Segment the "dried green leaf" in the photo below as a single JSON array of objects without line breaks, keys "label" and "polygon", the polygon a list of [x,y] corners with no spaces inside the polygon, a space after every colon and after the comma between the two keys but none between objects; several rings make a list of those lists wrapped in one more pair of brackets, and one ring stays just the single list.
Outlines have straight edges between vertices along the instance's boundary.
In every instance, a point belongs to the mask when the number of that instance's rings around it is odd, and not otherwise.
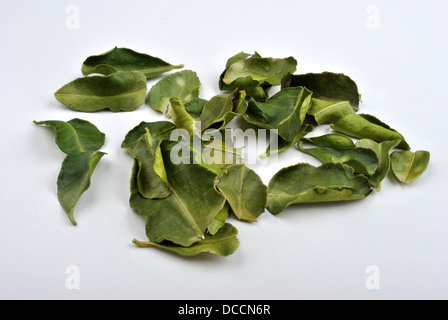
[{"label": "dried green leaf", "polygon": [[342,163],[353,168],[356,173],[367,175],[373,175],[377,169],[379,161],[377,155],[373,150],[366,148],[355,148],[347,150],[341,150],[330,148],[303,148],[302,143],[299,143],[298,146],[301,151],[314,157],[324,162]]},{"label": "dried green leaf", "polygon": [[367,115],[349,114],[339,120],[330,126],[336,131],[337,131],[356,138],[364,138],[373,140],[377,142],[389,141],[399,139],[400,141],[398,147],[407,150],[411,149],[402,135],[379,120],[375,116]]},{"label": "dried green leaf", "polygon": [[276,215],[280,213],[287,207],[293,204],[357,200],[365,198],[370,194],[371,190],[367,180],[363,175],[355,175],[352,168],[342,164],[326,163],[318,168],[308,164],[299,164],[280,170],[271,180],[268,187],[268,209],[272,214]]},{"label": "dried green leaf", "polygon": [[[319,125],[324,124],[331,124],[349,114],[353,114],[354,112],[352,107],[348,101],[327,101],[319,99],[313,98],[310,109],[308,110],[308,114],[313,116]],[[314,97],[314,91],[313,94]]]},{"label": "dried green leaf", "polygon": [[369,182],[371,186],[375,187],[379,192],[381,188],[381,183],[388,173],[390,169],[390,151],[400,143],[400,140],[396,140],[386,141],[379,143],[369,139],[361,139],[356,142],[356,147],[367,148],[371,149],[376,153],[379,160],[378,167],[374,174],[367,177]]},{"label": "dried green leaf", "polygon": [[151,88],[148,95],[148,102],[151,108],[162,113],[167,113],[170,104],[169,100],[173,97],[177,97],[182,100],[184,104],[186,104],[199,97],[199,92],[201,84],[199,79],[196,73],[190,70],[186,70],[177,72],[164,77]]},{"label": "dried green leaf", "polygon": [[131,155],[136,159],[138,164],[137,183],[138,189],[141,195],[146,198],[150,199],[167,198],[171,193],[167,185],[168,182],[160,147],[162,140],[154,139],[147,128],[146,132],[136,144],[132,150]]},{"label": "dried green leaf", "polygon": [[428,151],[424,151],[420,150],[415,152],[407,151],[396,151],[391,154],[391,165],[392,171],[397,179],[401,182],[408,184],[415,180],[426,171],[430,160],[430,154]]},{"label": "dried green leaf", "polygon": [[299,132],[296,136],[293,141],[288,141],[280,137],[278,137],[276,146],[272,144],[269,145],[265,153],[259,157],[263,159],[282,152],[287,150],[295,145],[304,138],[307,134],[311,133],[314,129],[314,126],[307,124],[303,124]]},{"label": "dried green leaf", "polygon": [[162,140],[169,140],[171,134],[176,127],[173,123],[165,121],[159,121],[155,122],[142,122],[137,126],[130,130],[126,136],[121,146],[122,148],[127,149],[130,153],[138,141],[146,134],[147,129],[151,135],[153,139]]},{"label": "dried green leaf", "polygon": [[156,57],[151,56],[147,54],[139,53],[127,48],[119,48],[115,47],[115,48],[103,54],[89,57],[83,62],[82,71],[83,75],[87,75],[96,73],[98,74],[109,75],[116,72],[120,72],[137,71],[143,73],[147,79],[150,79],[162,75],[162,74],[175,69],[183,68],[183,65],[172,65]]},{"label": "dried green leaf", "polygon": [[97,151],[104,145],[105,139],[105,134],[98,130],[96,126],[89,122],[81,119],[73,119],[67,122],[50,120],[51,121],[33,121],[37,125],[43,125],[51,127],[54,131],[56,135],[56,143],[63,152],[67,154],[80,152]]},{"label": "dried green leaf", "polygon": [[176,244],[187,247],[199,241],[204,239],[208,227],[225,204],[225,199],[214,188],[214,182],[216,178],[216,174],[202,166],[194,163],[192,158],[189,163],[182,163],[176,164],[172,162],[171,151],[178,143],[165,141],[160,145],[167,175],[167,179],[171,194],[163,199],[146,199],[139,193],[137,179],[138,168],[134,167],[131,182],[131,195],[130,202],[131,208],[136,209],[146,220],[146,232],[150,241],[158,243],[167,240]]},{"label": "dried green leaf", "polygon": [[236,89],[244,90],[248,97],[252,97],[256,100],[260,101],[264,101],[268,98],[267,89],[273,85],[280,85],[282,79],[286,74],[294,72],[297,66],[297,61],[292,57],[281,59],[267,58],[263,58],[257,53],[251,55],[241,52],[229,59],[225,69],[220,78],[219,85],[219,89],[232,91]]},{"label": "dried green leaf", "polygon": [[308,138],[303,139],[303,141],[311,143],[319,147],[338,149],[347,150],[352,149],[356,146],[352,139],[344,135],[338,134],[327,134],[325,135],[316,137]]},{"label": "dried green leaf", "polygon": [[247,113],[243,116],[246,121],[257,126],[268,129],[277,129],[280,137],[287,141],[293,141],[299,133],[303,124],[308,110],[311,104],[311,98],[312,92],[302,87],[296,87],[294,88],[287,88],[280,91],[265,102],[258,102],[252,99],[250,100]]},{"label": "dried green leaf", "polygon": [[227,168],[223,172],[217,179],[215,183],[217,189],[227,200],[238,219],[245,221],[255,221],[265,210],[267,202],[267,188],[263,183],[260,177],[255,172],[244,165],[235,165]]},{"label": "dried green leaf", "polygon": [[94,152],[84,152],[68,154],[64,161],[57,181],[58,191],[58,198],[60,203],[68,215],[71,222],[75,225],[77,224],[73,215],[76,204],[83,193],[90,187],[91,177],[96,167],[100,160],[106,153],[96,151]]},{"label": "dried green leaf", "polygon": [[213,235],[215,235],[225,224],[228,218],[229,214],[229,210],[230,208],[228,203],[226,202],[224,206],[217,214],[210,225],[208,226],[207,230],[208,234]]},{"label": "dried green leaf", "polygon": [[56,99],[60,102],[73,110],[85,112],[94,112],[106,109],[110,109],[112,112],[127,111],[132,111],[144,104],[146,95],[147,87],[146,77],[141,72],[121,72],[115,73],[108,76],[94,76],[79,78],[67,84],[58,90],[55,94]]},{"label": "dried green leaf", "polygon": [[239,246],[239,242],[237,238],[238,230],[230,224],[226,223],[223,227],[219,229],[215,235],[205,234],[204,239],[188,247],[180,246],[166,241],[159,243],[148,241],[144,242],[134,239],[133,241],[137,246],[145,248],[155,247],[171,251],[184,256],[194,256],[203,253],[210,253],[222,256],[228,256],[234,253]]},{"label": "dried green leaf", "polygon": [[356,112],[359,108],[360,96],[356,83],[349,77],[343,74],[339,73],[324,72],[318,74],[312,73],[297,75],[291,75],[293,74],[286,75],[282,81],[282,88],[303,86],[313,92],[313,97],[321,100],[332,101],[349,101],[352,107]]}]

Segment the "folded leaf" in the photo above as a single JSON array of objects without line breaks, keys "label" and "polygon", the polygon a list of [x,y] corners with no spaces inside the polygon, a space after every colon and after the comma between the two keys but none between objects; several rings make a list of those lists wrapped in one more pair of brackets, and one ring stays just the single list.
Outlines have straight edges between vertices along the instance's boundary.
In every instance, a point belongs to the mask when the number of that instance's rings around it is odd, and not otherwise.
[{"label": "folded leaf", "polygon": [[58,198],[60,203],[68,215],[71,222],[75,225],[77,224],[73,215],[76,204],[83,193],[89,188],[91,177],[96,167],[100,160],[105,154],[105,153],[94,151],[96,152],[85,152],[69,154],[64,161],[57,181],[58,191]]},{"label": "folded leaf", "polygon": [[430,160],[430,154],[428,151],[424,151],[420,150],[415,152],[407,151],[396,151],[391,154],[391,165],[392,171],[397,179],[401,182],[408,184],[415,180],[426,171]]},{"label": "folded leaf", "polygon": [[228,256],[234,253],[239,246],[239,242],[237,238],[238,230],[230,224],[226,223],[215,235],[205,234],[204,239],[188,247],[184,247],[165,241],[161,243],[157,243],[149,241],[144,242],[134,239],[133,243],[140,247],[156,247],[174,252],[175,253],[185,256],[194,256],[203,253],[210,253],[222,256]]},{"label": "folded leaf", "polygon": [[247,122],[268,129],[277,129],[279,136],[288,141],[293,141],[299,133],[306,116],[306,114],[311,104],[311,98],[312,92],[302,87],[296,87],[294,88],[287,88],[282,90],[273,96],[267,102],[258,102],[252,99],[250,100],[247,113],[243,116]]},{"label": "folded leaf", "polygon": [[370,175],[374,174],[378,167],[379,160],[377,154],[373,150],[366,148],[360,148],[360,147],[347,150],[341,150],[330,148],[303,148],[302,143],[299,143],[299,150],[316,158],[323,162],[342,163],[347,165],[353,168],[355,172],[366,175]]},{"label": "folded leaf", "polygon": [[239,91],[235,91],[229,94],[221,94],[214,97],[211,100],[204,104],[200,117],[201,125],[203,131],[210,127],[214,127],[217,129],[211,132],[222,130],[221,129],[233,120],[236,116],[241,115],[247,110],[247,104],[245,100],[246,95],[244,91]]},{"label": "folded leaf", "polygon": [[390,151],[400,143],[400,140],[396,140],[386,141],[379,143],[369,139],[361,139],[356,142],[356,147],[372,149],[376,153],[379,160],[378,167],[374,174],[367,177],[370,185],[374,187],[379,191],[381,190],[381,183],[387,175],[390,169]]},{"label": "folded leaf", "polygon": [[181,99],[177,97],[170,98],[170,107],[171,105],[170,113],[173,120],[178,129],[184,129],[189,132],[190,137],[196,136],[201,137],[202,132],[205,128],[200,127],[201,121],[189,113],[186,108],[185,105]]},{"label": "folded leaf", "polygon": [[282,79],[286,74],[294,72],[297,66],[297,61],[292,57],[283,59],[263,58],[257,53],[251,55],[241,52],[229,59],[226,65],[226,68],[220,77],[219,86],[220,90],[227,90],[232,91],[236,89],[244,90],[248,97],[253,97],[255,100],[264,101],[268,98],[267,89],[273,85],[280,85]]},{"label": "folded leaf", "polygon": [[103,54],[89,57],[84,61],[82,68],[82,72],[84,76],[95,73],[105,75],[109,75],[116,72],[120,72],[137,71],[143,73],[147,79],[154,78],[174,69],[183,68],[183,65],[174,66],[156,57],[145,54],[139,53],[127,48],[119,48],[115,47],[115,48]]},{"label": "folded leaf", "polygon": [[73,110],[85,112],[94,112],[106,109],[109,109],[114,112],[125,111],[132,111],[144,104],[146,95],[147,87],[146,77],[141,72],[121,72],[115,73],[108,76],[95,76],[79,78],[65,85],[55,93],[56,99],[60,102]]},{"label": "folded leaf", "polygon": [[361,199],[366,197],[370,194],[371,190],[367,180],[363,175],[355,175],[352,168],[342,164],[326,163],[318,168],[308,164],[299,164],[280,170],[271,180],[268,187],[268,209],[272,214],[276,215],[280,213],[287,207],[293,204],[338,201],[345,201]]},{"label": "folded leaf", "polygon": [[217,179],[215,183],[217,189],[227,200],[238,219],[245,221],[256,221],[257,217],[261,215],[265,210],[267,202],[267,188],[263,183],[260,177],[255,172],[244,165],[235,165],[227,168],[223,172]]},{"label": "folded leaf", "polygon": [[339,73],[324,72],[318,74],[312,73],[297,75],[291,75],[293,74],[286,75],[282,82],[282,88],[303,86],[313,92],[313,97],[323,100],[332,101],[349,101],[352,107],[356,112],[359,108],[360,96],[356,83],[349,77],[343,74]]},{"label": "folded leaf", "polygon": [[165,141],[160,145],[167,175],[167,180],[171,193],[168,197],[161,199],[146,199],[139,193],[137,179],[138,168],[134,167],[131,182],[131,195],[130,202],[131,208],[136,209],[146,220],[146,231],[149,241],[159,243],[166,240],[185,247],[204,239],[208,226],[212,223],[218,213],[224,206],[225,200],[214,188],[214,182],[217,175],[200,165],[183,163],[175,164],[171,161],[171,150],[177,143]]},{"label": "folded leaf", "polygon": [[33,121],[37,125],[45,125],[53,128],[56,135],[56,143],[65,154],[93,151],[97,151],[104,145],[105,139],[105,134],[98,130],[96,126],[89,122],[81,119],[73,119],[67,122],[61,121],[39,121],[41,122]]},{"label": "folded leaf", "polygon": [[121,146],[122,148],[127,149],[130,153],[140,139],[146,134],[146,130],[148,130],[153,139],[160,140],[169,140],[172,132],[177,127],[173,123],[165,121],[159,121],[155,122],[142,122],[137,126],[130,130],[126,136]]},{"label": "folded leaf", "polygon": [[224,207],[220,210],[213,220],[211,224],[208,226],[207,230],[208,234],[213,235],[214,235],[225,225],[229,215],[229,204],[225,203]]},{"label": "folded leaf", "polygon": [[177,97],[182,100],[185,104],[199,97],[199,92],[201,84],[199,79],[196,73],[190,70],[185,70],[183,71],[177,72],[164,77],[151,88],[148,95],[148,102],[151,108],[162,113],[166,113],[170,104],[169,101],[171,97]]},{"label": "folded leaf", "polygon": [[164,198],[168,197],[171,193],[167,185],[168,182],[160,147],[162,141],[153,138],[147,128],[146,133],[136,144],[132,150],[131,154],[138,162],[137,184],[140,194],[144,197],[150,199]]},{"label": "folded leaf", "polygon": [[[308,110],[308,114],[313,116],[319,125],[324,124],[331,124],[349,114],[354,114],[353,108],[348,101],[327,101],[319,99],[313,98],[310,109]],[[313,94],[314,97],[314,91]]]},{"label": "folded leaf", "polygon": [[373,140],[377,142],[389,141],[399,139],[400,141],[398,147],[407,150],[411,149],[402,135],[373,116],[367,115],[349,114],[339,120],[330,126],[336,131],[337,131],[356,138],[364,138]]}]

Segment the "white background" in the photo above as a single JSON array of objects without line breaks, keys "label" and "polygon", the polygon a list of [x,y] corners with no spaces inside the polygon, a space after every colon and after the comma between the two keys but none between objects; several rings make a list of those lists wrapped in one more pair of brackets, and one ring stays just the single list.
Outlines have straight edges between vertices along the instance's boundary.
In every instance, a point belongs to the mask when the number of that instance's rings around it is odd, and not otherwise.
[{"label": "white background", "polygon": [[[235,0],[155,1],[151,0],[105,1],[7,1],[3,0],[0,15],[1,100],[2,116],[1,130],[0,299],[404,299],[448,299],[448,222],[446,206],[447,190],[447,70],[448,2],[444,0],[413,1],[347,0],[309,1],[249,1]],[[165,119],[145,105],[131,113],[100,112],[93,114],[74,112],[58,103],[53,95],[58,88],[81,75],[81,64],[87,56],[105,52],[115,46],[126,47],[156,56],[197,72],[202,82],[201,97],[208,99],[218,93],[218,79],[229,57],[241,51],[273,57],[294,56],[298,61],[298,72],[342,71],[357,82],[362,98],[361,111],[375,115],[404,135],[414,151],[422,149],[431,151],[431,163],[426,173],[411,185],[403,185],[386,178],[381,192],[356,203],[292,206],[275,218],[266,211],[255,224],[229,219],[239,230],[240,249],[228,258],[208,255],[185,258],[156,249],[140,249],[130,243],[133,238],[146,239],[143,219],[128,206],[130,173],[133,160],[120,145],[126,133],[140,122]],[[65,155],[56,147],[52,130],[32,125],[33,120],[69,120],[76,117],[91,121],[108,136],[102,151],[107,152],[94,173],[91,187],[80,200],[75,211],[78,227],[72,226],[57,200],[56,179]],[[253,166],[267,184],[274,173],[282,167],[303,161],[318,164],[314,159],[292,149],[280,156],[278,167]],[[366,286],[366,267],[376,265],[380,272],[380,290],[369,290]],[[79,267],[80,287],[77,291],[66,289],[67,266]],[[71,4],[79,7],[79,29],[72,29],[67,9]]]}]

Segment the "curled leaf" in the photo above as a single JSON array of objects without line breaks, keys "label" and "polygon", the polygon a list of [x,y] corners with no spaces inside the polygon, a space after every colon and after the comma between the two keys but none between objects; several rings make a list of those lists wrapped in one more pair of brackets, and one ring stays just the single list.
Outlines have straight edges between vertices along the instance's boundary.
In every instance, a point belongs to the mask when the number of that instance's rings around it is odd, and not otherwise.
[{"label": "curled leaf", "polygon": [[360,96],[356,83],[349,77],[340,73],[324,72],[318,74],[312,73],[297,75],[291,75],[293,74],[286,75],[282,82],[282,88],[303,86],[313,92],[313,97],[321,100],[332,101],[349,101],[352,107],[356,112],[359,108]]},{"label": "curled leaf", "polygon": [[82,72],[84,76],[96,73],[98,74],[109,75],[116,72],[120,72],[137,71],[143,73],[147,79],[154,78],[174,69],[183,68],[183,65],[172,65],[159,58],[151,56],[147,54],[139,53],[127,48],[119,48],[115,47],[115,48],[103,54],[88,57],[84,62],[82,66]]},{"label": "curled leaf", "polygon": [[242,52],[228,59],[226,67],[220,78],[219,86],[221,90],[227,90],[232,91],[236,89],[244,90],[248,96],[258,100],[264,101],[268,98],[267,89],[271,86],[281,84],[281,80],[286,74],[294,72],[297,66],[297,61],[292,57],[282,59],[270,58],[263,58],[257,53],[250,55]]},{"label": "curled leaf", "polygon": [[153,139],[160,140],[169,140],[171,134],[176,127],[173,123],[165,121],[158,121],[156,122],[142,122],[127,133],[126,137],[122,143],[121,147],[128,150],[129,152],[133,152],[132,151],[139,140],[146,134],[146,130],[148,130]]},{"label": "curled leaf", "polygon": [[203,253],[210,253],[222,256],[228,256],[234,253],[239,246],[239,242],[237,238],[238,230],[230,224],[226,223],[223,227],[218,230],[216,234],[212,235],[208,234],[208,233],[204,235],[204,239],[187,247],[180,246],[166,241],[159,243],[148,241],[139,241],[134,238],[133,243],[139,247],[146,248],[155,247],[171,251],[183,256],[194,256]]},{"label": "curled leaf", "polygon": [[89,188],[92,174],[100,160],[106,153],[96,151],[94,152],[85,152],[70,154],[65,158],[57,181],[58,191],[58,198],[60,203],[68,215],[71,222],[75,225],[77,224],[73,215],[76,204],[83,193]]},{"label": "curled leaf", "polygon": [[138,165],[137,182],[138,190],[143,197],[151,199],[164,198],[168,197],[171,193],[167,185],[167,177],[160,147],[162,140],[153,139],[148,129],[146,129],[146,133],[136,144],[132,150],[131,154],[137,161]]},{"label": "curled leaf", "polygon": [[78,119],[73,119],[67,122],[50,120],[48,121],[33,121],[37,125],[43,125],[51,127],[54,131],[56,135],[56,143],[63,152],[67,154],[80,152],[97,151],[104,145],[105,139],[105,134],[98,130],[96,126],[86,120]]},{"label": "curled leaf", "polygon": [[185,70],[179,72],[173,73],[164,77],[151,88],[148,95],[148,102],[151,108],[162,113],[166,113],[170,104],[169,100],[173,97],[177,97],[182,100],[185,104],[199,97],[199,92],[201,84],[199,79],[196,73],[190,70]]},{"label": "curled leaf", "polygon": [[165,141],[160,144],[166,172],[168,185],[172,193],[164,199],[146,199],[139,192],[137,179],[138,167],[134,166],[131,182],[131,195],[130,202],[131,208],[136,209],[146,220],[146,232],[150,241],[158,243],[167,240],[176,244],[187,247],[199,241],[204,239],[207,229],[224,205],[225,199],[214,189],[215,173],[198,164],[188,163],[178,163],[172,158],[171,151],[175,146],[176,142]]},{"label": "curled leaf", "polygon": [[366,197],[370,194],[371,190],[367,180],[363,175],[354,175],[354,171],[351,167],[341,164],[329,163],[325,163],[318,168],[308,164],[299,164],[280,170],[271,180],[268,187],[268,209],[272,214],[276,215],[280,213],[287,207],[293,204],[322,202],[345,201],[362,199]]},{"label": "curled leaf", "polygon": [[308,114],[314,117],[314,118],[318,125],[325,124],[331,124],[349,114],[354,114],[353,108],[348,101],[327,101],[319,99],[313,98]]},{"label": "curled leaf", "polygon": [[352,139],[344,135],[338,134],[326,134],[326,135],[303,139],[303,140],[311,143],[319,147],[339,149],[347,150],[352,149],[356,146],[355,145]]},{"label": "curled leaf", "polygon": [[369,182],[371,186],[375,187],[379,192],[381,188],[381,183],[388,173],[390,169],[390,154],[391,150],[399,144],[400,140],[396,140],[386,141],[379,143],[369,139],[361,139],[356,142],[356,148],[367,148],[373,150],[377,155],[379,161],[378,166],[374,174],[367,177]]},{"label": "curled leaf", "polygon": [[324,162],[343,163],[353,168],[355,172],[366,175],[370,175],[374,174],[378,167],[378,159],[377,155],[373,150],[366,148],[355,148],[347,150],[341,150],[330,148],[303,148],[302,143],[299,143],[299,149],[303,152],[312,156]]},{"label": "curled leaf", "polygon": [[312,92],[302,87],[296,87],[294,88],[287,88],[280,91],[265,102],[258,102],[252,99],[249,102],[247,114],[243,115],[244,119],[250,123],[266,129],[277,129],[280,137],[287,141],[293,141],[299,133],[304,122],[308,110],[311,104],[311,98]]},{"label": "curled leaf", "polygon": [[93,112],[108,109],[114,112],[125,111],[132,111],[144,104],[146,95],[147,87],[146,77],[141,72],[121,72],[115,73],[108,76],[95,76],[79,78],[67,84],[58,90],[55,94],[56,99],[60,102],[73,110],[85,112]]},{"label": "curled leaf", "polygon": [[382,122],[375,117],[370,115],[349,114],[339,120],[330,126],[336,131],[337,131],[356,138],[364,138],[373,140],[377,142],[389,141],[399,139],[400,141],[398,147],[407,150],[411,149],[402,135],[398,132]]},{"label": "curled leaf", "polygon": [[227,168],[223,172],[217,179],[215,183],[218,191],[223,195],[224,195],[233,211],[239,220],[250,221],[256,221],[257,217],[261,215],[265,211],[267,200],[267,188],[263,183],[259,176],[255,172],[244,165],[235,165]]},{"label": "curled leaf", "polygon": [[391,163],[392,171],[397,179],[401,182],[408,184],[415,180],[426,171],[430,160],[430,154],[428,151],[424,151],[420,150],[415,152],[407,151],[396,151],[391,154]]}]

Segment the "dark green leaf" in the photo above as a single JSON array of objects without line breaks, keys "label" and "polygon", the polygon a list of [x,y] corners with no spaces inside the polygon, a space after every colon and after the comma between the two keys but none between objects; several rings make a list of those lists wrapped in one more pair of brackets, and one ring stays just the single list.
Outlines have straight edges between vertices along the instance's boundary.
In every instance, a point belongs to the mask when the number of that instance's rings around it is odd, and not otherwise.
[{"label": "dark green leaf", "polygon": [[105,154],[105,153],[94,151],[96,152],[85,152],[70,154],[65,158],[57,181],[58,191],[58,198],[60,203],[68,215],[71,222],[75,225],[77,224],[74,218],[73,214],[76,204],[83,193],[89,188],[91,177],[96,167],[100,160]]},{"label": "dark green leaf", "polygon": [[332,101],[349,101],[352,107],[355,111],[359,109],[360,95],[356,83],[349,77],[343,74],[339,73],[324,72],[318,74],[312,73],[297,75],[287,75],[282,81],[282,88],[303,86],[313,92],[313,97],[323,100]]}]

